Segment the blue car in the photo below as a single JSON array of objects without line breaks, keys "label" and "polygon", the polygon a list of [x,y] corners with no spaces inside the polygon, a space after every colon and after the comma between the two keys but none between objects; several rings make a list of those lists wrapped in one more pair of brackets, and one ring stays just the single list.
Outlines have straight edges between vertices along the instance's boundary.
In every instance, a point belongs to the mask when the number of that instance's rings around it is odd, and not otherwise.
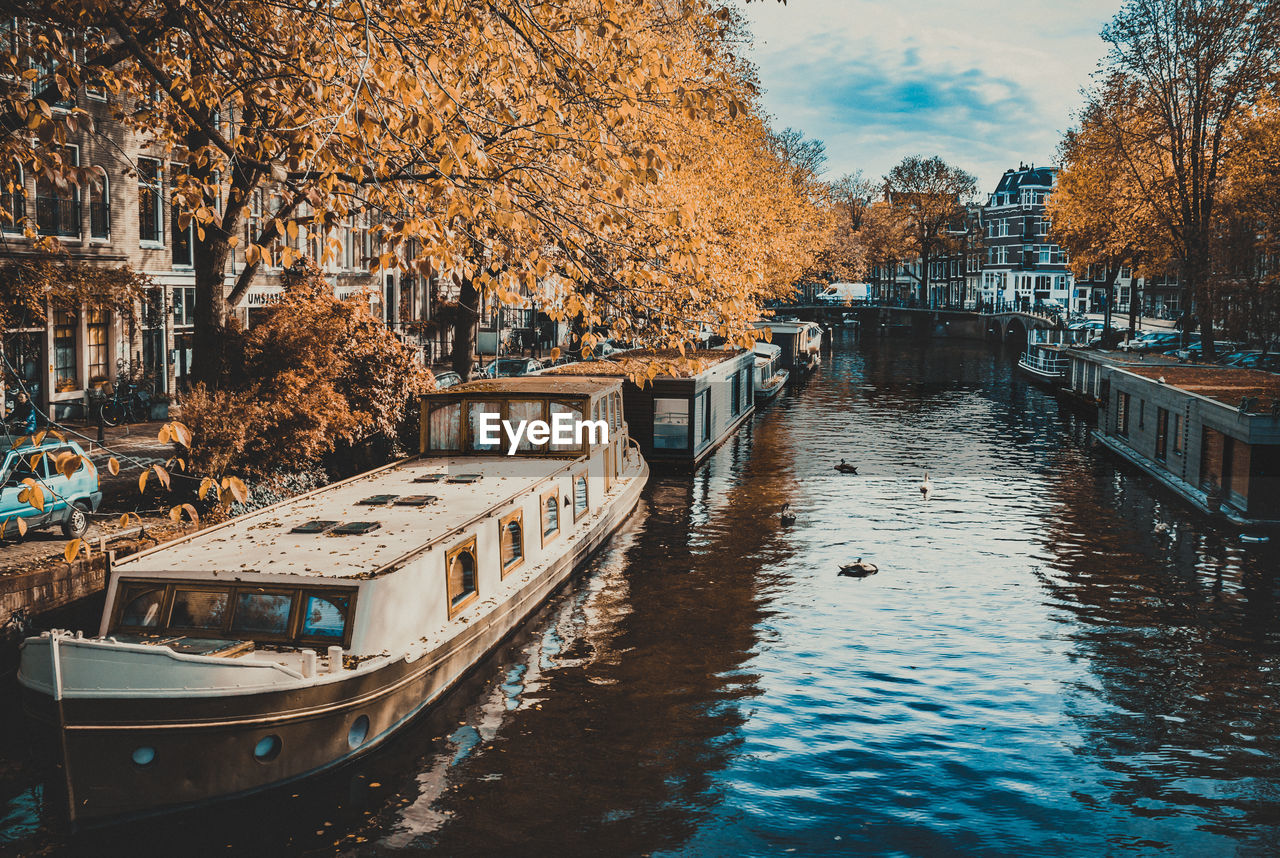
[{"label": "blue car", "polygon": [[[68,538],[79,538],[88,530],[89,514],[98,510],[102,500],[97,470],[77,443],[47,436],[36,446],[24,442],[19,449],[12,449],[16,438],[0,435],[0,450],[4,450],[0,473],[0,522],[8,522],[4,534],[12,539],[17,533],[15,518],[23,518],[29,530],[57,524]],[[42,489],[44,497],[43,512],[18,497],[29,486],[24,480],[33,480]],[[83,457],[70,477],[58,471],[55,461],[68,451]],[[39,458],[32,469],[32,459],[42,453],[47,454]]]}]

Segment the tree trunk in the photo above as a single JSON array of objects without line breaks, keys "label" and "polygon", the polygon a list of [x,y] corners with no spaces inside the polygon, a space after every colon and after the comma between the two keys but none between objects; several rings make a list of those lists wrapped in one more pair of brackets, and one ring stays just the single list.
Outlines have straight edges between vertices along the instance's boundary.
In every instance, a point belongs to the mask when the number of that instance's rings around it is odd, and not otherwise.
[{"label": "tree trunk", "polygon": [[226,378],[228,366],[227,343],[227,323],[229,308],[225,299],[225,270],[230,249],[225,235],[221,235],[215,226],[209,225],[205,230],[205,239],[201,240],[196,236],[192,247],[196,297],[194,318],[192,375],[195,381],[200,382],[211,388],[218,388]]},{"label": "tree trunk", "polygon": [[451,358],[451,366],[464,382],[471,379],[476,345],[480,296],[472,280],[468,278],[462,281],[458,303],[460,310],[454,322],[454,340]]},{"label": "tree trunk", "polygon": [[1135,336],[1137,328],[1137,318],[1140,299],[1139,293],[1136,284],[1136,278],[1131,278],[1130,301],[1128,325],[1128,338],[1131,340]]}]

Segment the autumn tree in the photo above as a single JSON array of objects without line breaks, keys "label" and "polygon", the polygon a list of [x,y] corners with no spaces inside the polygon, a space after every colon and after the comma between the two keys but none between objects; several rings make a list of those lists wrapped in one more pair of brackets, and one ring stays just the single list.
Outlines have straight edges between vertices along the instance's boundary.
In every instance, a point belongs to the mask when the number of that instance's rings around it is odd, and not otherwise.
[{"label": "autumn tree", "polygon": [[[695,122],[719,115],[733,122],[747,111],[740,93],[751,88],[732,60],[729,39],[741,27],[732,11],[703,2],[511,0],[482,4],[456,0],[321,4],[240,0],[211,5],[160,0],[73,0],[53,5],[17,0],[4,5],[26,27],[19,48],[0,55],[8,79],[34,80],[32,89],[13,85],[3,92],[4,153],[32,171],[79,182],[83,177],[58,154],[60,144],[93,130],[85,110],[52,111],[52,103],[73,98],[88,84],[107,90],[118,103],[117,119],[150,142],[156,155],[179,165],[171,181],[180,227],[195,221],[196,376],[215,386],[227,367],[223,333],[230,313],[267,261],[285,267],[307,254],[325,261],[337,251],[336,229],[354,216],[373,224],[373,271],[401,268],[442,284],[456,302],[474,313],[484,295],[517,302],[555,274],[561,312],[595,323],[623,310],[647,308],[647,331],[682,337],[690,322],[653,297],[689,287],[706,296],[736,284],[710,281],[697,273],[707,237],[693,222],[690,207],[653,208],[653,186],[676,166],[650,136],[656,116]],[[663,231],[663,259],[681,267],[677,277],[654,262],[654,230]],[[268,207],[246,236],[255,192],[267,190]],[[722,295],[730,303],[743,298],[741,290]]]},{"label": "autumn tree", "polygon": [[1092,94],[1090,108],[1110,124],[1121,159],[1152,208],[1152,214],[1180,267],[1186,314],[1194,302],[1199,317],[1205,354],[1214,354],[1215,297],[1212,279],[1213,234],[1224,178],[1224,164],[1231,158],[1232,124],[1274,85],[1274,70],[1280,55],[1280,0],[1129,0],[1101,34],[1112,48],[1105,62],[1106,81]]},{"label": "autumn tree", "polygon": [[1264,349],[1280,348],[1280,274],[1274,261],[1280,258],[1280,183],[1280,103],[1274,95],[1262,99],[1250,112],[1241,117],[1234,128],[1233,157],[1225,166],[1221,211],[1215,231],[1213,271],[1220,292],[1221,314],[1227,335],[1240,340],[1260,342]]},{"label": "autumn tree", "polygon": [[902,257],[919,259],[920,273],[915,276],[920,285],[919,300],[926,305],[929,300],[929,270],[931,261],[952,243],[949,227],[964,215],[964,204],[976,193],[976,179],[961,169],[948,164],[939,157],[907,156],[884,177],[885,197],[901,218],[905,226],[906,246],[903,250]]},{"label": "autumn tree", "polygon": [[[1115,124],[1143,121],[1132,112],[1136,105],[1130,101],[1126,112],[1122,94],[1116,93],[1109,99],[1110,109],[1104,112],[1096,105],[1088,105],[1082,113],[1079,127],[1068,132],[1060,147],[1061,166],[1055,187],[1046,204],[1046,215],[1051,221],[1054,238],[1068,253],[1076,278],[1086,278],[1091,267],[1100,266],[1106,279],[1105,338],[1110,336],[1116,281],[1125,266],[1145,274],[1164,263],[1164,249],[1142,184],[1134,175],[1134,165],[1127,161]],[[1129,336],[1135,331],[1138,302],[1136,294],[1130,301]]]},{"label": "autumn tree", "polygon": [[876,184],[862,175],[860,171],[842,176],[825,187],[830,223],[827,241],[819,247],[814,258],[812,271],[807,274],[813,281],[826,282],[838,280],[857,281],[866,278],[870,262],[870,253],[867,241],[868,237],[864,230],[868,222],[868,214],[878,190]]},{"label": "autumn tree", "polygon": [[348,456],[372,443],[385,448],[395,440],[418,395],[433,384],[409,350],[374,316],[364,295],[339,300],[315,266],[303,263],[285,275],[282,301],[267,311],[265,320],[246,333],[233,328],[226,333],[236,350],[220,390],[198,385],[184,404],[184,419],[194,438],[191,454],[193,470],[198,473],[220,473],[231,470],[250,476],[265,476],[277,470],[313,467],[338,448]]}]

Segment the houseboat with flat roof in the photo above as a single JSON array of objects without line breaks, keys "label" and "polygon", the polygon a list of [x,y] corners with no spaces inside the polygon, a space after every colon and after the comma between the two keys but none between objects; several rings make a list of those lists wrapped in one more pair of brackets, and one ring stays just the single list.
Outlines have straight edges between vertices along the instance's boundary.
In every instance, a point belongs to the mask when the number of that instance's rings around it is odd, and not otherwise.
[{"label": "houseboat with flat roof", "polygon": [[754,322],[754,328],[762,333],[768,331],[768,341],[781,347],[781,365],[788,370],[792,379],[799,379],[815,369],[820,364],[823,339],[823,330],[817,323],[813,322],[784,319],[765,319]]},{"label": "houseboat with flat roof", "polygon": [[780,346],[762,341],[758,341],[752,346],[755,359],[753,381],[754,397],[757,404],[769,401],[778,395],[784,387],[789,377],[789,371],[781,366],[781,356],[782,350]]},{"label": "houseboat with flat roof", "polygon": [[[137,815],[263,790],[328,769],[374,748],[440,696],[550,596],[632,512],[649,472],[624,423],[620,379],[531,377],[469,383],[424,397],[420,456],[343,481],[129,557],[114,566],[98,636],[50,632],[23,642],[19,675],[26,710],[35,725],[45,727],[59,758],[61,800],[74,823]],[[493,419],[575,424],[584,429],[494,444],[485,426]]]},{"label": "houseboat with flat roof", "polygon": [[1217,513],[1242,526],[1280,526],[1280,375],[1254,370],[1216,366],[1118,364],[1099,368],[1103,375],[1101,413],[1095,437],[1110,450],[1142,469],[1206,513]]},{"label": "houseboat with flat roof", "polygon": [[[692,350],[683,355],[674,350],[634,350],[612,354],[609,359],[571,363],[544,370],[543,375],[564,377],[581,376],[623,379],[622,400],[629,431],[647,459],[654,464],[698,465],[729,437],[754,413],[752,372],[756,361],[753,351],[727,348]],[[663,370],[642,386],[630,380],[633,373],[656,361]]]}]

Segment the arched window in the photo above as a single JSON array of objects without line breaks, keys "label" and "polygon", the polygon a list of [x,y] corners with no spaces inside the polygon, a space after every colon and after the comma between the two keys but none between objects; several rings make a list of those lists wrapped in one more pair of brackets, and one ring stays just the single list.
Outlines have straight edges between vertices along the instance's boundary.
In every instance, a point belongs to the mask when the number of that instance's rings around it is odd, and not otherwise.
[{"label": "arched window", "polygon": [[108,176],[102,168],[98,166],[90,178],[88,187],[90,216],[90,234],[92,238],[108,238],[110,234],[110,190]]},{"label": "arched window", "polygon": [[574,478],[574,500],[573,504],[575,522],[587,513],[589,507],[588,496],[588,486],[586,473],[584,472]]},{"label": "arched window", "polygon": [[524,561],[522,511],[518,510],[500,519],[500,538],[502,571],[504,575]]},{"label": "arched window", "polygon": [[447,579],[447,593],[450,618],[477,595],[476,537],[473,537],[448,553],[446,557]]},{"label": "arched window", "polygon": [[559,495],[558,491],[553,490],[541,496],[542,522],[542,541],[544,545],[558,534],[560,529],[559,520]]}]

